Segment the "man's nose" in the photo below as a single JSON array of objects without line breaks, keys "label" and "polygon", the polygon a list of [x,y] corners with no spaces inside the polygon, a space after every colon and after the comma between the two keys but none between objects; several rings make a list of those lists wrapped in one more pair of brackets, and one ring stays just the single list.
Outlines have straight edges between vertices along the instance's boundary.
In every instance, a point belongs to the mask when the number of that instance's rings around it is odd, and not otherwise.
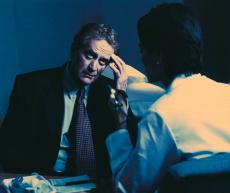
[{"label": "man's nose", "polygon": [[94,60],[90,62],[89,66],[92,71],[96,71],[97,70],[98,62],[97,60]]}]

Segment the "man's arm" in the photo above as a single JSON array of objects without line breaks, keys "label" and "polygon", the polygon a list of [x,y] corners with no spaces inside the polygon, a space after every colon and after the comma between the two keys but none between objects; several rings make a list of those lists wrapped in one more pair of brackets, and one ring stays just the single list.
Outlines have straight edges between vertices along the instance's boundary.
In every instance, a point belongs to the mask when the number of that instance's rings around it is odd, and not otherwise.
[{"label": "man's arm", "polygon": [[128,133],[127,129],[120,129],[111,134],[108,138],[106,142],[110,157],[114,183],[116,193],[117,192],[152,192],[155,190],[166,173],[169,166],[178,161],[179,155],[176,146],[172,137],[166,125],[158,114],[153,112],[149,112],[141,121],[138,126],[138,134],[137,143],[134,149],[132,147]]},{"label": "man's arm", "polygon": [[2,165],[4,171],[5,167],[8,171],[9,166],[11,170],[14,170],[17,166],[18,163],[22,163],[25,158],[25,157],[22,153],[27,147],[26,145],[29,140],[31,140],[24,137],[27,132],[25,123],[28,121],[27,110],[25,104],[26,99],[23,90],[22,91],[21,81],[20,77],[17,77],[15,81],[14,87],[12,92],[11,95],[8,110],[0,129],[0,162]]}]

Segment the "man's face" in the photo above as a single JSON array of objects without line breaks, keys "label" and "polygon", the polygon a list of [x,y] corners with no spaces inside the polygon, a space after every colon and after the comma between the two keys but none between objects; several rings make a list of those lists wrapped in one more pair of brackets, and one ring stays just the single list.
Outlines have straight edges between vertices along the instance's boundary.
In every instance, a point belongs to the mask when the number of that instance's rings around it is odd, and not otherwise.
[{"label": "man's face", "polygon": [[94,82],[100,75],[108,64],[109,64],[111,56],[114,54],[114,50],[110,44],[105,40],[91,40],[86,47],[75,51],[75,52],[72,57],[71,72],[77,82],[84,85],[88,85]]}]

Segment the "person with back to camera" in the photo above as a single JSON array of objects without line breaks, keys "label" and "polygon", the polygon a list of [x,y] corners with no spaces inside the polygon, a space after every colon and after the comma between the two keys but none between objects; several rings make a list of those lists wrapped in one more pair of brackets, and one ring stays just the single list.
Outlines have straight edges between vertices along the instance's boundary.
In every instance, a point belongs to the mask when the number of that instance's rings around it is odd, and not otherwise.
[{"label": "person with back to camera", "polygon": [[[117,131],[113,132],[107,139],[107,146],[110,155],[113,174],[114,185],[116,192],[141,192],[145,193],[150,192],[154,192],[162,181],[170,166],[179,162],[182,158],[187,160],[196,159],[213,156],[220,152],[230,152],[230,121],[229,117],[230,113],[230,88],[228,84],[217,82],[201,74],[202,60],[202,33],[200,25],[190,12],[183,4],[175,3],[165,3],[151,9],[151,11],[139,19],[138,24],[138,31],[142,60],[145,66],[148,78],[150,82],[161,81],[166,87],[166,93],[153,104],[138,125],[138,133],[136,146],[132,148],[126,128],[121,125],[117,127]],[[112,147],[114,143],[118,144],[116,149]]]}]

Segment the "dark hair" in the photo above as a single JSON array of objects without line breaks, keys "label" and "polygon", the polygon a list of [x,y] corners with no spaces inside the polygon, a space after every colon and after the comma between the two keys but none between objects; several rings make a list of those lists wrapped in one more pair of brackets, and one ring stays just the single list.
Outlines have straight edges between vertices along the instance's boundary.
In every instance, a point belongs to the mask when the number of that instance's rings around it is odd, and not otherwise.
[{"label": "dark hair", "polygon": [[113,28],[108,25],[104,24],[93,23],[89,23],[85,25],[84,25],[77,34],[76,34],[72,43],[71,50],[71,55],[77,50],[78,50],[86,46],[92,39],[97,40],[105,40],[111,45],[114,50],[115,53],[119,52],[118,51],[118,46],[117,34]]},{"label": "dark hair", "polygon": [[202,57],[202,31],[200,25],[188,9],[184,5],[177,3],[165,3],[158,6],[154,8],[147,14],[139,19],[138,24],[138,33],[140,41],[141,46],[146,49],[151,53],[157,54],[161,54],[162,58],[162,62],[164,62],[166,75],[170,82],[176,75],[183,73],[198,73],[201,71]]}]

